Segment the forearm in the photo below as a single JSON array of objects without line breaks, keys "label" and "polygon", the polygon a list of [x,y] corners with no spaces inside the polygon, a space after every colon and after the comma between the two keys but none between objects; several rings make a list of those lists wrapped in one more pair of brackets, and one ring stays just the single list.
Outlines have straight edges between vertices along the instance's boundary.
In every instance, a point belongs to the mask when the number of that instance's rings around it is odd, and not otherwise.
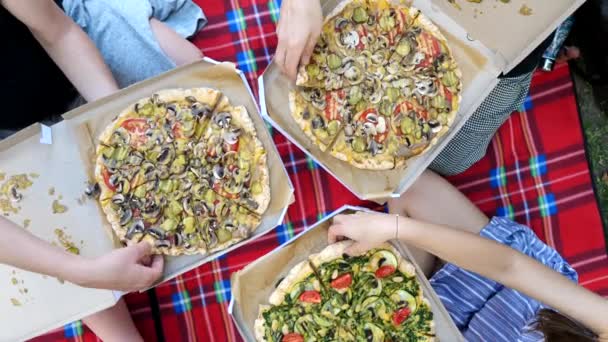
[{"label": "forearm", "polygon": [[81,257],[69,253],[57,247],[51,245],[47,242],[33,235],[6,219],[0,218],[0,233],[3,237],[0,240],[0,263],[10,265],[18,268],[59,278],[71,281],[76,282],[74,275],[76,270],[80,268]]},{"label": "forearm", "polygon": [[88,101],[93,101],[108,95],[118,90],[118,86],[113,76],[96,47],[86,34],[82,31],[80,27],[67,18],[65,19],[70,21],[65,25],[64,30],[54,37],[52,41],[46,40],[42,33],[33,32],[49,55],[64,73],[81,95]]},{"label": "forearm", "polygon": [[598,333],[604,333],[608,324],[608,302],[601,297],[579,286],[562,275],[537,261],[513,249],[501,244],[474,234],[444,226],[425,223],[405,218],[399,218],[399,239],[429,252],[444,260],[498,282],[506,286],[517,290],[569,316],[591,328]]}]

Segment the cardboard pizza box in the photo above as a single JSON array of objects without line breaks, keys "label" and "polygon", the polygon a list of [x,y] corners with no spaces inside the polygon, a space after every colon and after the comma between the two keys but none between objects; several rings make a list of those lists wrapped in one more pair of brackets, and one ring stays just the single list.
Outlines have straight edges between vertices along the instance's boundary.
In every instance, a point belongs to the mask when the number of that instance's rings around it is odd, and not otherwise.
[{"label": "cardboard pizza box", "polygon": [[[498,76],[511,70],[553,32],[558,25],[582,4],[585,0],[556,0],[549,3],[545,0],[513,0],[506,4],[495,1],[484,1],[480,4],[472,4],[464,0],[455,0],[462,8],[461,11],[445,0],[415,0],[403,2],[411,3],[434,22],[445,36],[463,75],[462,102],[457,116],[448,133],[442,137],[424,154],[408,160],[406,167],[387,171],[372,171],[358,169],[323,152],[308,139],[290,114],[288,92],[296,86],[284,77],[273,62],[259,79],[261,114],[278,130],[330,173],[359,198],[373,200],[381,203],[391,197],[398,197],[405,192],[445,147],[462,127],[498,82]],[[322,0],[323,10],[326,15],[342,1],[336,0]],[[518,11],[524,3],[533,10],[532,16],[523,16]]]},{"label": "cardboard pizza box", "polygon": [[[309,255],[320,252],[328,246],[327,237],[327,232],[334,216],[345,213],[353,213],[357,211],[369,211],[369,209],[349,206],[344,206],[326,217],[305,231],[296,236],[281,246],[232,275],[231,282],[232,286],[231,291],[232,296],[229,307],[229,312],[244,340],[251,342],[255,341],[254,323],[258,316],[259,305],[267,305],[270,294],[274,291],[279,280],[283,278],[295,265],[307,259]],[[431,286],[428,280],[414,260],[406,246],[397,241],[391,241],[392,245],[398,250],[405,259],[410,260],[416,269],[417,277],[423,290],[424,296],[430,302],[435,322],[436,335],[440,341],[464,341],[463,336],[455,325],[441,301]]]},{"label": "cardboard pizza box", "polygon": [[[282,222],[288,206],[294,201],[293,187],[243,74],[230,63],[220,63],[207,59],[171,71],[155,78],[141,82],[110,96],[78,108],[64,115],[65,120],[51,127],[35,124],[0,143],[0,172],[10,175],[36,173],[31,188],[24,190],[19,212],[6,217],[22,227],[26,219],[31,220],[27,229],[44,240],[61,245],[59,234],[64,234],[85,257],[96,257],[119,247],[105,216],[96,200],[86,199],[83,192],[92,175],[95,143],[99,132],[125,108],[141,98],[148,97],[158,90],[172,88],[211,87],[219,90],[228,96],[232,104],[245,106],[254,123],[259,137],[267,152],[271,193],[271,201],[259,227],[253,232],[251,237],[223,251],[204,256],[165,257],[165,269],[161,282],[175,277],[235,249],[268,232]],[[24,340],[111,306],[123,295],[112,291],[88,289],[0,264],[0,321],[6,329],[0,329],[0,341]],[[55,199],[68,209],[64,214],[52,214],[52,204]],[[50,195],[50,188],[54,188],[54,194]],[[58,228],[64,233],[56,233]]]}]

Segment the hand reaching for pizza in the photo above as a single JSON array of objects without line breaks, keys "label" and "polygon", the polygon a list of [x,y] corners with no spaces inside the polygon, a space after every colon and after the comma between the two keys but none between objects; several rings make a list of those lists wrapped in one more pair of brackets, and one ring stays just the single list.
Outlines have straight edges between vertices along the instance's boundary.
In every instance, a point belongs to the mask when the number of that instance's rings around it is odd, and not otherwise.
[{"label": "hand reaching for pizza", "polygon": [[115,250],[112,252],[92,260],[85,261],[82,265],[83,269],[74,271],[78,273],[76,283],[85,287],[99,288],[117,290],[128,292],[137,291],[144,289],[154,284],[162,275],[164,260],[161,255],[151,255],[152,248],[149,243],[143,242],[138,244]]},{"label": "hand reaching for pizza", "polygon": [[275,55],[275,62],[290,79],[295,80],[299,64],[308,64],[317,40],[321,32],[323,16],[321,6],[319,0],[285,0],[281,6],[280,19],[277,27],[278,43],[277,49]]},{"label": "hand reaching for pizza", "polygon": [[345,239],[351,239],[354,243],[345,252],[350,255],[359,255],[382,244],[383,243],[395,237],[396,229],[396,216],[382,213],[371,213],[357,212],[356,214],[348,215],[338,215],[333,219],[333,223],[329,230],[328,235],[329,244]]}]

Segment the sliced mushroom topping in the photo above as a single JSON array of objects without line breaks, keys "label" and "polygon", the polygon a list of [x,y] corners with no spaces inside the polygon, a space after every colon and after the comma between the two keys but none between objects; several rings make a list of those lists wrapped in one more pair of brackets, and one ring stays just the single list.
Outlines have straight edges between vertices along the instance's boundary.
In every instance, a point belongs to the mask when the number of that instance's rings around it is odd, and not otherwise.
[{"label": "sliced mushroom topping", "polygon": [[312,121],[312,128],[315,129],[320,129],[324,127],[325,126],[325,122],[324,121],[320,116],[316,116]]},{"label": "sliced mushroom topping", "polygon": [[119,205],[125,202],[125,196],[122,194],[117,194],[113,196],[111,200],[112,200],[113,203]]},{"label": "sliced mushroom topping", "polygon": [[156,227],[152,227],[145,230],[145,233],[153,237],[158,240],[162,240],[165,239],[166,234],[165,233],[162,229]]},{"label": "sliced mushroom topping", "polygon": [[194,212],[191,203],[191,197],[189,196],[183,198],[182,203],[183,208],[184,212],[190,216],[194,216]]},{"label": "sliced mushroom topping", "polygon": [[365,122],[363,125],[363,129],[366,135],[370,136],[374,136],[377,134],[377,130],[375,125],[373,123],[369,122]]},{"label": "sliced mushroom topping", "polygon": [[241,133],[241,131],[239,128],[235,128],[223,134],[223,138],[226,143],[230,145],[236,144]]},{"label": "sliced mushroom topping", "polygon": [[433,133],[437,133],[442,130],[441,124],[439,121],[435,120],[430,120],[428,123]]},{"label": "sliced mushroom topping", "polygon": [[229,125],[231,121],[232,117],[230,113],[226,112],[220,112],[216,114],[215,114],[213,118],[213,120],[214,124],[215,124],[221,128],[227,128]]},{"label": "sliced mushroom topping", "polygon": [[371,123],[375,125],[376,123],[377,125],[379,119],[378,115],[371,113],[366,116],[366,120]]},{"label": "sliced mushroom topping", "polygon": [[22,200],[23,197],[24,196],[17,191],[17,187],[14,185],[12,185],[10,189],[10,193],[11,201],[16,202],[18,202]]},{"label": "sliced mushroom topping", "polygon": [[126,233],[125,237],[129,240],[133,238],[135,234],[143,233],[145,228],[144,224],[142,220],[135,220],[129,227]]},{"label": "sliced mushroom topping", "polygon": [[175,157],[175,150],[172,145],[168,145],[170,146],[163,147],[158,157],[157,158],[157,162],[162,165],[166,165],[172,162]]},{"label": "sliced mushroom topping", "polygon": [[131,209],[129,208],[125,208],[122,212],[120,216],[119,224],[122,226],[125,226],[131,219],[133,214]]},{"label": "sliced mushroom topping", "polygon": [[372,156],[376,156],[378,154],[382,151],[383,146],[372,139],[369,144],[369,150],[372,155]]},{"label": "sliced mushroom topping", "polygon": [[138,151],[132,151],[129,156],[129,164],[136,166],[140,166],[144,159],[144,156]]},{"label": "sliced mushroom topping", "polygon": [[350,49],[354,49],[358,46],[360,42],[360,38],[358,33],[355,31],[344,31],[339,34],[338,45],[341,47]]},{"label": "sliced mushroom topping", "polygon": [[354,129],[352,124],[346,124],[344,130],[345,134],[348,138],[348,136],[352,136],[354,133]]},{"label": "sliced mushroom topping", "polygon": [[160,207],[154,203],[150,206],[145,206],[143,211],[142,212],[142,216],[146,219],[153,219],[157,218],[160,214]]},{"label": "sliced mushroom topping", "polygon": [[129,144],[130,140],[130,135],[128,131],[124,128],[123,127],[119,127],[112,133],[111,140],[111,144],[116,145],[125,145]]},{"label": "sliced mushroom topping", "polygon": [[223,179],[225,175],[225,171],[224,167],[218,164],[216,164],[213,168],[213,175],[216,180],[219,180]]},{"label": "sliced mushroom topping", "polygon": [[437,87],[435,86],[435,82],[431,79],[420,79],[422,80],[417,80],[415,83],[415,91],[419,94],[423,96],[433,96],[437,95],[438,91]]},{"label": "sliced mushroom topping", "polygon": [[99,184],[97,183],[93,183],[95,184],[90,184],[86,187],[85,192],[85,194],[89,197],[97,197],[100,193],[101,190]]},{"label": "sliced mushroom topping", "polygon": [[371,95],[369,99],[372,104],[377,104],[381,101],[384,94],[383,90],[380,88],[376,88],[376,91],[372,94]]},{"label": "sliced mushroom topping", "polygon": [[211,248],[215,247],[217,245],[218,241],[218,240],[217,236],[215,232],[211,230],[209,230],[207,234],[207,238],[206,242],[208,247]]},{"label": "sliced mushroom topping", "polygon": [[160,249],[161,248],[170,248],[171,246],[171,241],[167,240],[156,240],[154,246],[155,244],[155,247]]},{"label": "sliced mushroom topping", "polygon": [[212,110],[210,107],[199,102],[196,102],[191,105],[192,114],[198,118],[200,118],[205,117],[211,114]]},{"label": "sliced mushroom topping", "polygon": [[342,30],[347,27],[350,23],[351,22],[347,19],[343,17],[337,17],[335,21],[335,28],[339,30]]}]

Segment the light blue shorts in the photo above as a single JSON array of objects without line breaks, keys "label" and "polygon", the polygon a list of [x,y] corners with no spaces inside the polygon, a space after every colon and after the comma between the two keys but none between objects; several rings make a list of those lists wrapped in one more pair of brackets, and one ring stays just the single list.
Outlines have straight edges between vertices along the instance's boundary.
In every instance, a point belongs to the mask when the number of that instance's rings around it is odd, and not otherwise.
[{"label": "light blue shorts", "polygon": [[152,31],[149,22],[150,18],[155,18],[172,28],[182,37],[187,38],[198,32],[206,23],[206,19],[201,9],[190,0],[63,0],[63,6],[65,13],[73,19],[89,36],[97,46],[110,68],[121,88],[168,71],[177,65],[163,52]]}]

